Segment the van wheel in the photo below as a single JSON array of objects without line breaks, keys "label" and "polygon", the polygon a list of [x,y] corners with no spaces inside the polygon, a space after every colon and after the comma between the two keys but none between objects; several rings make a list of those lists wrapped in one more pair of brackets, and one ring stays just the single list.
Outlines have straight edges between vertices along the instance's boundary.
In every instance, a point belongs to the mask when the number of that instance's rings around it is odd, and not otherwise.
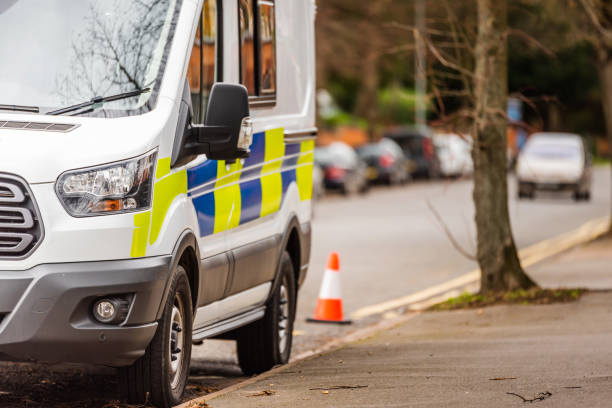
[{"label": "van wheel", "polygon": [[239,363],[244,374],[248,376],[266,371],[279,364],[286,364],[289,360],[291,352],[296,300],[296,285],[293,265],[289,255],[285,250],[281,259],[281,280],[272,297],[266,306],[266,312],[263,318],[238,330],[236,337]]},{"label": "van wheel", "polygon": [[119,369],[119,383],[123,398],[132,404],[151,403],[158,407],[165,408],[180,404],[187,381],[190,367],[193,317],[191,294],[189,283],[185,269],[181,266],[177,266],[170,285],[169,295],[155,335],[151,343],[147,348],[144,356],[140,358],[131,366]]}]

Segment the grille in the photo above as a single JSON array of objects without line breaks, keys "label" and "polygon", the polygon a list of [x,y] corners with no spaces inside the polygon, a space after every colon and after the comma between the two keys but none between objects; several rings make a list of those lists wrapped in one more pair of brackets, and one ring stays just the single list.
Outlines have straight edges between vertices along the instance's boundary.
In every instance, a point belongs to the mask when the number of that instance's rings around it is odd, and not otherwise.
[{"label": "grille", "polygon": [[31,253],[43,238],[43,229],[38,211],[32,195],[25,182],[15,176],[0,174],[0,259],[23,259]]},{"label": "grille", "polygon": [[50,123],[32,122],[10,121],[0,121],[0,129],[25,130],[31,130],[53,132],[69,132],[78,127],[80,125],[64,124],[56,124]]}]

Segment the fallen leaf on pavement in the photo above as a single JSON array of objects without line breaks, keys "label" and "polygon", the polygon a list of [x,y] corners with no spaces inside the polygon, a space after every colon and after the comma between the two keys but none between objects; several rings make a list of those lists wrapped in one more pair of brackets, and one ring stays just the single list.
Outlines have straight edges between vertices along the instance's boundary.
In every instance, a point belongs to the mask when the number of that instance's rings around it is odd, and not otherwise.
[{"label": "fallen leaf on pavement", "polygon": [[533,403],[531,402],[541,401],[548,398],[552,396],[552,393],[551,393],[547,391],[546,392],[542,392],[538,394],[533,398],[529,399],[522,396],[518,394],[510,392],[507,392],[507,394],[516,396],[522,399],[523,402],[528,402]]},{"label": "fallen leaf on pavement", "polygon": [[220,390],[219,389],[219,388],[212,386],[208,386],[196,384],[190,384],[186,387],[189,389],[194,390],[198,392],[208,393],[212,393]]},{"label": "fallen leaf on pavement", "polygon": [[275,391],[269,390],[261,390],[263,391],[253,393],[246,396],[249,397],[256,397],[267,396],[271,396],[275,394]]},{"label": "fallen leaf on pavement", "polygon": [[357,385],[353,386],[349,385],[338,385],[340,386],[322,387],[312,388],[309,390],[332,390],[351,389],[357,389],[366,388],[369,386],[367,385]]},{"label": "fallen leaf on pavement", "polygon": [[208,408],[210,407],[207,403],[203,402],[194,402],[196,403],[191,403],[189,406],[189,408]]}]

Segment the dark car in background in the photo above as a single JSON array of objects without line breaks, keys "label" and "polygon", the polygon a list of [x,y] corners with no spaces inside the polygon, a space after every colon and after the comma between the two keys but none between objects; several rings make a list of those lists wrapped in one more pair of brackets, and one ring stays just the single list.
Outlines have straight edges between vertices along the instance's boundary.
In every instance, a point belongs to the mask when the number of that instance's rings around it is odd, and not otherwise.
[{"label": "dark car in background", "polygon": [[379,142],[367,144],[356,150],[361,158],[367,165],[367,178],[370,183],[385,183],[391,185],[401,184],[407,182],[410,178],[413,167],[412,161],[408,159],[399,145],[391,139],[383,138]]},{"label": "dark car in background", "polygon": [[366,175],[367,166],[360,158],[352,147],[342,142],[335,142],[327,146],[315,148],[315,163],[323,170],[323,179],[324,185],[327,190],[337,190],[344,194],[349,195],[366,191],[368,187],[368,183]]},{"label": "dark car in background", "polygon": [[409,157],[414,163],[414,169],[411,175],[416,178],[438,178],[440,175],[440,164],[435,148],[429,128],[409,127],[404,127],[385,132],[385,137],[394,141],[401,147],[407,157]]}]

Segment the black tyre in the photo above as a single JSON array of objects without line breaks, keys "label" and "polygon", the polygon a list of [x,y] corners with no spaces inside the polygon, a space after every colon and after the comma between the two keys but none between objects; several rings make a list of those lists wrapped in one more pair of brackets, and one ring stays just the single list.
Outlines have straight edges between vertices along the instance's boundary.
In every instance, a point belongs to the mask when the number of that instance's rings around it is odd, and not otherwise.
[{"label": "black tyre", "polygon": [[284,252],[281,259],[281,272],[280,283],[268,303],[265,315],[262,319],[240,329],[236,333],[238,356],[240,366],[245,375],[252,375],[266,371],[279,364],[286,364],[289,360],[291,352],[296,300],[296,288],[293,264],[288,253]]},{"label": "black tyre", "polygon": [[191,357],[193,314],[191,294],[188,278],[183,266],[178,266],[170,283],[170,290],[157,331],[151,343],[147,348],[144,356],[137,360],[132,366],[119,369],[119,382],[123,398],[133,404],[151,403],[160,408],[172,407],[180,403],[184,392],[188,377]]}]

